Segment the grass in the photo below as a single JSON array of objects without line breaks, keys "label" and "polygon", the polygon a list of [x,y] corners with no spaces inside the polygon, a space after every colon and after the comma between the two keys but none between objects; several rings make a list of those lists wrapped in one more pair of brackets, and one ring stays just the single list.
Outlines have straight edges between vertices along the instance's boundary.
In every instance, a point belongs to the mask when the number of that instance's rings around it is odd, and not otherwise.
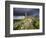
[{"label": "grass", "polygon": [[39,29],[39,19],[40,18],[36,17],[31,16],[33,17],[29,17],[19,20],[21,19],[17,20],[12,20],[14,21],[13,25],[14,23],[13,27],[14,25],[13,29],[16,30],[24,30],[28,29],[26,30],[31,29]]}]

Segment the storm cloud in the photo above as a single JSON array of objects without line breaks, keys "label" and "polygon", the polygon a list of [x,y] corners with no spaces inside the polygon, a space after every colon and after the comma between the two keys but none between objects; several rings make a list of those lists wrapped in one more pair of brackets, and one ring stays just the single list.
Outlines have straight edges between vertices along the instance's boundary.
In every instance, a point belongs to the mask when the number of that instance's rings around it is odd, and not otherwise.
[{"label": "storm cloud", "polygon": [[25,16],[25,11],[27,14],[27,16],[32,15],[33,16],[37,16],[35,15],[39,16],[39,9],[36,9],[32,8],[34,9],[30,8],[13,8],[13,12],[14,16]]}]

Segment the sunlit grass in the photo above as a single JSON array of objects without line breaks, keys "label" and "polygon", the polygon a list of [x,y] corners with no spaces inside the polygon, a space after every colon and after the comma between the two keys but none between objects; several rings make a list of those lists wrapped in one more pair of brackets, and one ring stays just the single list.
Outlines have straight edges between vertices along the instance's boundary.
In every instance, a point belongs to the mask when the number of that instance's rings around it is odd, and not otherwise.
[{"label": "sunlit grass", "polygon": [[18,20],[14,20],[14,25],[13,29],[15,30],[19,30],[30,29],[39,29],[39,19],[36,17],[34,17],[30,18],[32,17],[28,18],[29,17],[25,18],[20,20],[20,19]]}]

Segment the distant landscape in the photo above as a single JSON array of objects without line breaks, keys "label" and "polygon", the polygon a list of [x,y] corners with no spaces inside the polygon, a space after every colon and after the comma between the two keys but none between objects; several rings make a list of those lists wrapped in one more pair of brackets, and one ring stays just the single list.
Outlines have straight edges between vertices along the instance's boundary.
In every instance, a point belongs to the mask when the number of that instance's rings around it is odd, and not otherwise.
[{"label": "distant landscape", "polygon": [[[14,9],[13,14],[14,12],[13,23],[13,30],[22,30],[35,29],[39,29],[39,9],[33,9],[29,8],[31,9],[25,8],[14,8],[13,11]],[[26,10],[26,11],[25,12],[25,10]]]}]

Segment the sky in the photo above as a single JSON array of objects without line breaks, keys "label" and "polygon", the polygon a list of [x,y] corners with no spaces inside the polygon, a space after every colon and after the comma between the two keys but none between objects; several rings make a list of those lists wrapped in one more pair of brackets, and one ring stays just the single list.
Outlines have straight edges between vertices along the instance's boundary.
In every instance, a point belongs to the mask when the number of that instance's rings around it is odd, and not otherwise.
[{"label": "sky", "polygon": [[14,16],[25,16],[25,12],[26,12],[28,17],[30,15],[33,16],[39,16],[39,9],[36,9],[32,8],[34,9],[30,8],[13,8],[13,12]]}]

